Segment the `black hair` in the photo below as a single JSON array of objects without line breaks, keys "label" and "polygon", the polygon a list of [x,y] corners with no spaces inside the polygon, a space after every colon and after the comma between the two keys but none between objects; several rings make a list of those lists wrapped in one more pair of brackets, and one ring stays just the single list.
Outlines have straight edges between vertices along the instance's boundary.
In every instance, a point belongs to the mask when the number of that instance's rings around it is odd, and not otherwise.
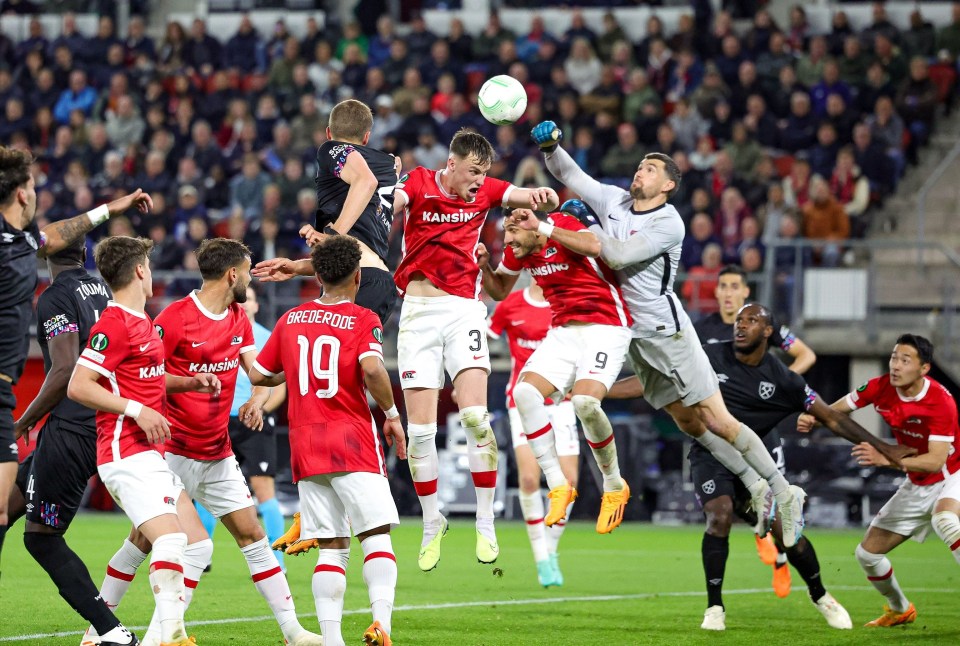
[{"label": "black hair", "polygon": [[920,360],[922,364],[933,364],[934,346],[930,340],[922,336],[909,333],[905,333],[897,337],[896,345],[908,345],[916,349]]},{"label": "black hair", "polygon": [[242,264],[244,260],[251,257],[251,252],[245,244],[236,240],[222,238],[204,239],[195,252],[201,275],[204,280],[218,280],[232,267],[237,267]]},{"label": "black hair", "polygon": [[718,274],[718,278],[728,275],[739,275],[741,278],[745,285],[747,281],[747,273],[741,266],[734,264],[728,264],[722,268]]},{"label": "black hair", "polygon": [[673,197],[678,190],[681,183],[682,173],[673,158],[666,154],[657,152],[645,154],[643,160],[657,160],[663,162],[665,168],[665,172],[668,178],[674,182],[675,186],[667,194],[668,199]]},{"label": "black hair", "polygon": [[329,237],[315,247],[311,254],[311,263],[314,270],[324,285],[333,286],[338,286],[353,276],[359,266],[361,252],[357,240],[349,236],[338,236]]}]

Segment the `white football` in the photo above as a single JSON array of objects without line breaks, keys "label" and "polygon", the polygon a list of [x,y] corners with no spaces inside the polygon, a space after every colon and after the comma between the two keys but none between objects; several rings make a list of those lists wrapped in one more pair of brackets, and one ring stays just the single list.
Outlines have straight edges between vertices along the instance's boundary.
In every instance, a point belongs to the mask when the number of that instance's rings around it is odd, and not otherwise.
[{"label": "white football", "polygon": [[496,125],[507,125],[516,122],[524,113],[527,103],[527,95],[521,83],[511,76],[505,75],[498,75],[487,80],[481,88],[478,94],[478,106],[482,115],[490,122]]}]

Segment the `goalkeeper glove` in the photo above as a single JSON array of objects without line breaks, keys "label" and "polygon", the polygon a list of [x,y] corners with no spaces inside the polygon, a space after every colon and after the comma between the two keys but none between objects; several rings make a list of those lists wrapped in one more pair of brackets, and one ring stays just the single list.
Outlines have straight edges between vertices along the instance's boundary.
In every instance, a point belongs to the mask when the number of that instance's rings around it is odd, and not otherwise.
[{"label": "goalkeeper glove", "polygon": [[545,121],[540,123],[532,129],[531,134],[533,139],[543,152],[548,153],[552,152],[557,149],[558,143],[563,139],[563,134],[554,121]]},{"label": "goalkeeper glove", "polygon": [[569,199],[560,206],[560,211],[574,217],[588,228],[595,225],[600,226],[600,222],[596,214],[586,203],[579,199]]}]

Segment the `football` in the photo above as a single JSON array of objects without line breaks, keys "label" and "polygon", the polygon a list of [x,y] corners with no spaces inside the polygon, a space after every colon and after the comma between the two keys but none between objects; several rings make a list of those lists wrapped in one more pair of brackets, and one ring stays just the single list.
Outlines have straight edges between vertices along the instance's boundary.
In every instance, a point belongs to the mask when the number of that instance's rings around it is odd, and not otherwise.
[{"label": "football", "polygon": [[511,76],[505,75],[498,75],[487,80],[480,89],[478,96],[478,104],[481,114],[490,122],[496,125],[507,125],[516,122],[524,113],[527,103],[527,95],[521,83]]}]

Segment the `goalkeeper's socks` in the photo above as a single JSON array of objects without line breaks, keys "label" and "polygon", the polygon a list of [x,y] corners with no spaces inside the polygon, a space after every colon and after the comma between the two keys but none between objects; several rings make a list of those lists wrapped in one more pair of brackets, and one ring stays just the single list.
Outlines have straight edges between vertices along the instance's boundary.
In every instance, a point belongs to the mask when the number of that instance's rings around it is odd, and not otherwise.
[{"label": "goalkeeper's socks", "polygon": [[139,550],[129,539],[125,539],[121,547],[109,561],[105,578],[100,589],[100,595],[107,607],[113,610],[118,606],[133,580],[137,570],[149,555]]},{"label": "goalkeeper's socks", "polygon": [[[104,636],[122,625],[110,609],[103,603],[86,567],[77,554],[70,549],[62,534],[56,533],[25,532],[24,543],[28,552],[47,573],[57,587],[60,594],[68,604],[95,628],[98,634]],[[118,632],[116,642],[125,643]]]},{"label": "goalkeeper's socks", "polygon": [[729,537],[718,537],[704,532],[701,548],[703,565],[706,581],[708,601],[707,606],[723,606],[722,595],[722,589],[725,567],[729,551]]},{"label": "goalkeeper's socks", "polygon": [[534,559],[538,563],[546,559],[548,555],[548,549],[543,520],[544,516],[544,503],[539,489],[533,492],[528,493],[521,490],[519,494],[519,501],[523,517],[525,521]]},{"label": "goalkeeper's socks", "polygon": [[826,592],[821,579],[819,562],[813,544],[803,535],[794,546],[785,550],[788,560],[801,576],[807,585],[809,594],[815,604]]},{"label": "goalkeeper's socks", "polygon": [[775,462],[769,451],[755,432],[747,426],[741,423],[739,432],[732,445],[742,454],[745,461],[764,479],[769,483],[772,492],[778,500],[788,489],[788,483],[777,467]]},{"label": "goalkeeper's socks", "polygon": [[428,424],[408,424],[409,445],[407,450],[408,456],[408,462],[414,486],[422,508],[424,522],[439,520],[440,516],[437,491],[439,470],[439,464],[436,443],[437,426],[435,422]]},{"label": "goalkeeper's socks", "polygon": [[325,646],[345,646],[341,631],[341,627],[346,581],[345,573],[349,558],[349,549],[320,549],[318,561],[312,580],[312,588],[318,618]]},{"label": "goalkeeper's socks", "polygon": [[267,602],[273,613],[286,639],[291,642],[303,629],[297,618],[294,604],[288,582],[266,537],[260,540],[241,548],[256,588]]},{"label": "goalkeeper's socks", "polygon": [[367,585],[373,620],[379,621],[385,631],[389,634],[391,627],[397,577],[397,568],[396,559],[393,551],[391,538],[389,534],[376,534],[368,537],[360,543],[364,553],[363,574],[364,581]]}]

